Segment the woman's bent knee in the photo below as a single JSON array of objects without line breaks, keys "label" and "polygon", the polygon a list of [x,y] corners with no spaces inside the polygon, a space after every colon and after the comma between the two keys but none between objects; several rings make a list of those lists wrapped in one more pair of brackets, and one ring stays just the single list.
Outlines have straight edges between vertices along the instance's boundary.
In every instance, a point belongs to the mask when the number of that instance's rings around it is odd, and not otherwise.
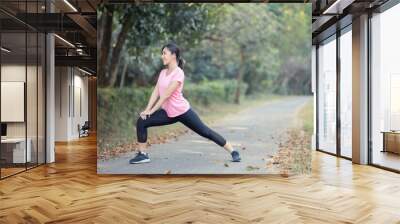
[{"label": "woman's bent knee", "polygon": [[145,128],[145,121],[140,117],[139,117],[136,122],[136,127],[137,129],[144,128]]}]

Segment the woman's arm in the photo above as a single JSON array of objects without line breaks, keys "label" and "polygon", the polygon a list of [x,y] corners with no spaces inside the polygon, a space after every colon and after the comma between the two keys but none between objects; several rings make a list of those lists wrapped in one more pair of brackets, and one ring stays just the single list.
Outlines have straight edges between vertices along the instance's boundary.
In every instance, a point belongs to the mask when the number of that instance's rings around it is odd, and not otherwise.
[{"label": "woman's arm", "polygon": [[154,104],[158,98],[159,94],[158,89],[158,82],[154,88],[148,103],[146,108],[145,111],[150,111]]},{"label": "woman's arm", "polygon": [[175,81],[175,80],[170,83],[165,92],[159,99],[152,109],[149,112],[149,114],[151,114],[158,110],[165,101],[166,100],[170,97],[173,92],[179,87],[180,83],[179,81]]}]

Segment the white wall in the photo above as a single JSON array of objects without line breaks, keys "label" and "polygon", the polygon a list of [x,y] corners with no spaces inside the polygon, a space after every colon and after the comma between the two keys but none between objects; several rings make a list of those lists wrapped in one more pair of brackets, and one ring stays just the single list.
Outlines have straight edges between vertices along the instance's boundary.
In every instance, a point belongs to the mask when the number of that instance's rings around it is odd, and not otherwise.
[{"label": "white wall", "polygon": [[[13,65],[2,65],[1,68],[1,80],[4,81],[20,81],[25,82],[25,76],[26,72],[25,69],[26,69],[25,65],[21,65],[15,64]],[[7,123],[7,137],[25,137],[25,122],[10,122],[12,123]],[[1,108],[1,110],[6,110],[6,108]]]},{"label": "white wall", "polygon": [[55,107],[55,128],[56,126],[55,137],[55,141],[67,141],[79,138],[78,128],[78,124],[83,125],[88,119],[88,78],[81,72],[78,69],[70,67],[56,67],[56,76]]},{"label": "white wall", "polygon": [[[3,64],[1,67],[1,81],[6,82],[11,81],[26,82],[25,78],[27,70],[28,81],[29,87],[35,87],[33,88],[27,88],[27,105],[27,109],[28,133],[28,137],[30,137],[31,130],[35,130],[35,138],[36,136],[36,122],[37,118],[36,111],[37,104],[36,93],[36,80],[32,76],[36,76],[36,67],[32,66],[28,66],[15,64]],[[7,137],[25,137],[25,130],[26,122],[7,122]],[[1,108],[1,110],[7,110],[7,108]]]},{"label": "white wall", "polygon": [[65,67],[56,67],[55,70],[55,141],[64,141],[68,140],[68,134],[69,130],[68,119],[69,116],[68,111],[69,106],[68,103],[69,98],[68,94],[68,90],[70,82],[70,78],[68,75],[69,68]]},{"label": "white wall", "polygon": [[[41,65],[37,66],[13,63],[15,64],[2,64],[1,69],[2,82],[24,82],[26,85],[26,108],[24,101],[22,108],[19,108],[21,114],[26,112],[26,120],[19,122],[5,122],[7,125],[7,138],[24,138],[26,134],[29,141],[32,159],[31,161],[36,162],[37,158],[39,163],[44,163],[45,155],[44,157],[45,143],[44,137],[45,133],[44,126],[45,126],[44,113],[44,92],[45,94],[44,85],[44,76]],[[16,111],[6,111],[13,109],[9,107],[2,107],[1,109],[3,113],[16,113]],[[7,97],[7,95],[2,95],[2,98]],[[21,90],[22,95],[25,90]]]},{"label": "white wall", "polygon": [[[73,108],[71,108],[72,114],[71,126],[73,127],[71,131],[71,135],[75,137],[78,137],[79,133],[77,128],[78,124],[83,125],[85,121],[88,121],[88,77],[86,76],[81,76],[82,73],[75,69],[74,81],[73,86],[74,84],[74,90],[72,98],[74,99]],[[77,71],[79,72],[79,75],[75,75]]]}]

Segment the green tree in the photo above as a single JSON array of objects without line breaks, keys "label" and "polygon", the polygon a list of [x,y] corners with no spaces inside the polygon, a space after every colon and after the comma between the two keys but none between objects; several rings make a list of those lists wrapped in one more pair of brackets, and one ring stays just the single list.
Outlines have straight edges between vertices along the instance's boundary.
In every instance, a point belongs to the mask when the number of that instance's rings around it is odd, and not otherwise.
[{"label": "green tree", "polygon": [[[188,46],[192,43],[196,43],[206,31],[207,23],[207,16],[210,6],[201,4],[162,4],[140,3],[117,5],[113,6],[105,5],[99,8],[105,11],[99,15],[99,21],[104,21],[99,32],[104,35],[102,43],[105,43],[109,36],[110,30],[114,30],[110,43],[104,46],[112,46],[112,50],[101,48],[99,55],[100,60],[99,79],[99,84],[103,86],[115,86],[117,80],[121,79],[119,70],[121,66],[120,61],[123,49],[136,56],[132,65],[139,67],[134,70],[138,73],[155,74],[154,67],[155,63],[159,62],[160,47],[168,41],[173,41],[178,42],[183,46]],[[109,23],[111,15],[113,18],[113,24]],[[144,53],[150,53],[145,55]]]}]

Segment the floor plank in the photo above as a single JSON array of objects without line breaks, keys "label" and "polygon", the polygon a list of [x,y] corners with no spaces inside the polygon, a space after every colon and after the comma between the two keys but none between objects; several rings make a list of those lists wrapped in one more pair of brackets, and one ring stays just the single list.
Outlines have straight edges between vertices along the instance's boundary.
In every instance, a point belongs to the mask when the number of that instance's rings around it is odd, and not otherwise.
[{"label": "floor plank", "polygon": [[347,160],[341,159],[319,152],[313,152],[312,173],[306,176],[285,177],[269,175],[183,175],[177,176],[147,175],[96,175],[96,138],[93,136],[69,143],[58,143],[56,147],[56,163],[45,165],[0,181],[0,223],[400,223],[400,195],[400,175],[373,167],[353,164]]}]

